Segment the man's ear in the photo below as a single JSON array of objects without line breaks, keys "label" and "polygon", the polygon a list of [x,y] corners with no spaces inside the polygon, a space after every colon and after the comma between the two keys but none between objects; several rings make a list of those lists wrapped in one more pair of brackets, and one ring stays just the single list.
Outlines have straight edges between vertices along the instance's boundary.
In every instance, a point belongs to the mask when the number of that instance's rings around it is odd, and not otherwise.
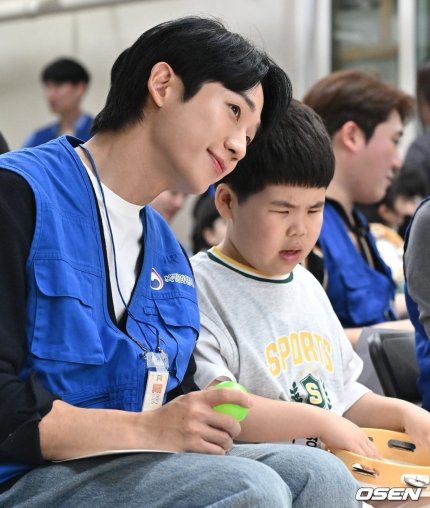
[{"label": "man's ear", "polygon": [[346,149],[352,152],[355,152],[362,148],[366,143],[366,139],[364,133],[360,127],[353,121],[347,121],[336,134],[338,139]]},{"label": "man's ear", "polygon": [[157,106],[161,107],[166,99],[169,88],[180,79],[178,78],[169,64],[165,62],[157,62],[152,69],[148,81],[148,90],[150,95]]},{"label": "man's ear", "polygon": [[226,220],[232,218],[234,204],[237,202],[237,198],[233,190],[225,183],[222,183],[217,186],[215,194],[215,204],[218,211],[222,218]]}]

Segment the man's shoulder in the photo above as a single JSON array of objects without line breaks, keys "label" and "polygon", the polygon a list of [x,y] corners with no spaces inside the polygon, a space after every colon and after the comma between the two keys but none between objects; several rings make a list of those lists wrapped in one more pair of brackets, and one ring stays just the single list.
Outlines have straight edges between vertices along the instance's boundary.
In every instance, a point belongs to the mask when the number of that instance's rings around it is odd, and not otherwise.
[{"label": "man's shoulder", "polygon": [[33,147],[44,143],[53,139],[57,137],[58,127],[57,123],[52,123],[35,130],[33,133],[28,136],[23,145],[23,147]]},{"label": "man's shoulder", "polygon": [[416,137],[416,139],[412,142],[411,147],[419,147],[426,150],[428,152],[430,152],[430,144],[429,146],[430,138],[430,130],[428,130]]},{"label": "man's shoulder", "polygon": [[80,132],[84,132],[89,135],[85,136],[88,137],[90,134],[90,132],[94,118],[91,114],[83,112],[80,116],[78,120],[75,125],[75,130],[77,133]]},{"label": "man's shoulder", "polygon": [[[419,206],[413,219],[414,227],[417,223],[420,227],[424,227],[427,230],[430,223],[430,199],[426,199],[428,200],[423,201],[421,205]],[[427,241],[427,238],[424,240]]]},{"label": "man's shoulder", "polygon": [[404,164],[414,170],[414,165],[423,160],[428,160],[430,157],[430,129],[417,137],[411,144],[406,154]]}]

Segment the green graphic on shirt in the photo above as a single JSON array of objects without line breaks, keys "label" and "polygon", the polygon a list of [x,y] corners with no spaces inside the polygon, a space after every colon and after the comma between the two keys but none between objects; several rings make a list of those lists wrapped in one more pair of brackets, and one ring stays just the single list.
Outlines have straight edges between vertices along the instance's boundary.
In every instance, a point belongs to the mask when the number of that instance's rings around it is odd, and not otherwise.
[{"label": "green graphic on shirt", "polygon": [[332,405],[326,389],[324,383],[311,374],[309,374],[299,382],[307,394],[302,395],[299,390],[299,385],[294,381],[290,390],[289,388],[291,400],[297,402],[302,402],[322,408],[331,409]]},{"label": "green graphic on shirt", "polygon": [[292,387],[290,390],[290,392],[291,400],[297,402],[303,402],[303,398],[300,395],[298,391],[298,386],[296,382],[293,382]]},{"label": "green graphic on shirt", "polygon": [[324,382],[321,381],[322,386],[324,390],[325,395],[327,402],[327,409],[330,410],[332,409],[332,405],[326,388]]},{"label": "green graphic on shirt", "polygon": [[327,406],[325,396],[323,390],[321,386],[321,382],[311,374],[310,374],[303,378],[300,382],[307,394],[305,401],[306,403],[323,408]]}]

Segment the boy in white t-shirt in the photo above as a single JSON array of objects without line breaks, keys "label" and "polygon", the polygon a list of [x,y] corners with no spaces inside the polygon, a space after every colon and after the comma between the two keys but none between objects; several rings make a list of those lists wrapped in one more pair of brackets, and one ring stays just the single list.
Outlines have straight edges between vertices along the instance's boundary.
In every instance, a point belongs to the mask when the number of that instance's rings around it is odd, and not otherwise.
[{"label": "boy in white t-shirt", "polygon": [[334,163],[330,140],[320,119],[311,109],[294,100],[277,130],[239,163],[236,171],[221,180],[216,190],[215,201],[221,216],[227,220],[227,232],[223,241],[206,253],[199,253],[191,259],[198,286],[201,317],[201,331],[195,354],[197,365],[196,381],[202,389],[226,378],[244,384],[252,394],[254,404],[242,425],[239,441],[256,442],[296,441],[315,447],[322,442],[330,448],[340,448],[371,457],[379,457],[378,452],[360,427],[383,428],[407,432],[416,444],[430,450],[430,414],[407,402],[374,394],[357,382],[363,363],[355,353],[321,285],[300,263],[313,248],[321,228],[326,189],[333,176]]}]

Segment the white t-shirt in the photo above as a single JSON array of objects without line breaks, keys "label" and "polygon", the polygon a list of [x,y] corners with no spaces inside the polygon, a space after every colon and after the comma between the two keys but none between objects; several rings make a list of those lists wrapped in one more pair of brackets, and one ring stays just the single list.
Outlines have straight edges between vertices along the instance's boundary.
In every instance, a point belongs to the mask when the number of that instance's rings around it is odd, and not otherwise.
[{"label": "white t-shirt", "polygon": [[[116,264],[118,272],[118,283],[124,300],[128,305],[138,275],[139,267],[138,261],[142,245],[143,229],[140,213],[144,207],[127,202],[108,188],[102,183],[103,190],[114,240],[116,257]],[[95,192],[102,220],[107,256],[114,309],[117,320],[121,318],[125,308],[119,293],[116,280],[113,247],[107,222],[106,213],[99,185],[95,176],[86,164],[84,164]]]},{"label": "white t-shirt", "polygon": [[195,380],[202,389],[217,379],[228,379],[240,382],[252,393],[276,400],[306,402],[342,414],[369,390],[357,382],[363,366],[361,359],[356,355],[322,287],[310,272],[299,264],[291,274],[278,277],[265,276],[225,256],[215,247],[204,253],[198,253],[191,260],[197,283],[201,316],[201,330],[195,353],[197,368]]}]

